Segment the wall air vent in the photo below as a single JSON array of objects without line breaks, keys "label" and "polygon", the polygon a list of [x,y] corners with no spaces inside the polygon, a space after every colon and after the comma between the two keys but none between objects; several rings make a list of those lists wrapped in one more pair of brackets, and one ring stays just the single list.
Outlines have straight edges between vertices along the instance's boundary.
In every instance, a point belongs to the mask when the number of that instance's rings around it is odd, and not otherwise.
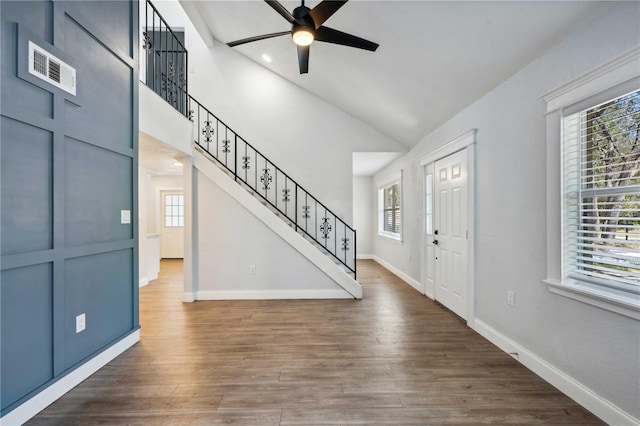
[{"label": "wall air vent", "polygon": [[47,51],[29,40],[29,73],[75,96],[76,94],[76,70]]}]

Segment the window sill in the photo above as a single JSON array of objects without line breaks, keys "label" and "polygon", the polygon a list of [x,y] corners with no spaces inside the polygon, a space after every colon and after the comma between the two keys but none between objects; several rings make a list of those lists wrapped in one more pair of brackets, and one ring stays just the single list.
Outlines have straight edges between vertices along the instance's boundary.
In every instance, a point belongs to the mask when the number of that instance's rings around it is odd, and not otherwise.
[{"label": "window sill", "polygon": [[401,236],[393,234],[389,234],[380,232],[379,231],[378,236],[389,240],[400,244],[403,244],[403,240],[402,240]]},{"label": "window sill", "polygon": [[586,288],[573,284],[564,284],[559,281],[548,279],[542,281],[547,284],[550,292],[560,295],[613,312],[638,320],[640,320],[640,298],[631,296],[622,296],[612,295],[606,292]]}]

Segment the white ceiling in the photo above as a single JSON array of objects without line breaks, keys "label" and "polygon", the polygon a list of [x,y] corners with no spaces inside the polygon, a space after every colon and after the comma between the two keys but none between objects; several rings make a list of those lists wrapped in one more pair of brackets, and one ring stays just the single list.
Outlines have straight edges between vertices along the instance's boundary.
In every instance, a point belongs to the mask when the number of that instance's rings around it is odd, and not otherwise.
[{"label": "white ceiling", "polygon": [[[411,148],[423,137],[489,91],[611,5],[604,2],[576,1],[366,1],[351,0],[326,22],[327,26],[365,38],[381,44],[376,53],[320,42],[311,44],[309,74],[299,75],[296,49],[289,35],[242,45],[233,49],[348,113],[388,136]],[[262,1],[202,1],[180,0],[200,32],[206,31],[205,40],[214,38],[224,43],[252,36],[290,30],[290,24]],[[290,12],[301,3],[294,1],[281,1]],[[273,60],[269,64],[261,58],[264,53]],[[319,1],[310,1],[305,4],[312,9]]]},{"label": "white ceiling", "polygon": [[183,166],[181,160],[185,154],[178,150],[140,131],[139,136],[139,165],[153,175],[181,175],[183,172]]}]

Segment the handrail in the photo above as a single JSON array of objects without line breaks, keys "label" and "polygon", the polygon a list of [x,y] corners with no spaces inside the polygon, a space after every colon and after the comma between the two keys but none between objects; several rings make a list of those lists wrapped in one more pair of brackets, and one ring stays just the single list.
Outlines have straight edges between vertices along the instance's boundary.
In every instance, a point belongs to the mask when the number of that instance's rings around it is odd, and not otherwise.
[{"label": "handrail", "polygon": [[[197,124],[197,140],[194,136],[194,142],[218,163],[233,174],[234,180],[241,182],[247,186],[257,195],[291,222],[296,231],[300,231],[312,239],[356,276],[356,231],[277,166],[252,145],[246,141],[208,109],[192,96],[188,94],[189,104],[188,118]],[[293,212],[288,208],[293,194]],[[224,135],[224,139],[220,140],[220,135]],[[253,168],[253,173],[248,172]],[[262,170],[259,175],[258,170]]]},{"label": "handrail", "polygon": [[142,33],[142,47],[145,52],[144,59],[140,61],[141,67],[140,75],[146,85],[164,99],[183,115],[188,117],[188,52],[184,45],[152,3],[147,0],[145,11],[145,26]]}]

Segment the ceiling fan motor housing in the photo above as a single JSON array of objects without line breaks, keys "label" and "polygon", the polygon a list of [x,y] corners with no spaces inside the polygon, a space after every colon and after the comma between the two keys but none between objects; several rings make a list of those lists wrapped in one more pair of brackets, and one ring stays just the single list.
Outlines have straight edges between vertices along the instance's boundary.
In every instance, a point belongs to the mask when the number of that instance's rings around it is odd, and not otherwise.
[{"label": "ceiling fan motor housing", "polygon": [[315,25],[309,13],[312,10],[305,6],[298,6],[293,10],[293,15],[297,22],[292,23],[292,34],[302,30],[310,33],[315,36]]}]

